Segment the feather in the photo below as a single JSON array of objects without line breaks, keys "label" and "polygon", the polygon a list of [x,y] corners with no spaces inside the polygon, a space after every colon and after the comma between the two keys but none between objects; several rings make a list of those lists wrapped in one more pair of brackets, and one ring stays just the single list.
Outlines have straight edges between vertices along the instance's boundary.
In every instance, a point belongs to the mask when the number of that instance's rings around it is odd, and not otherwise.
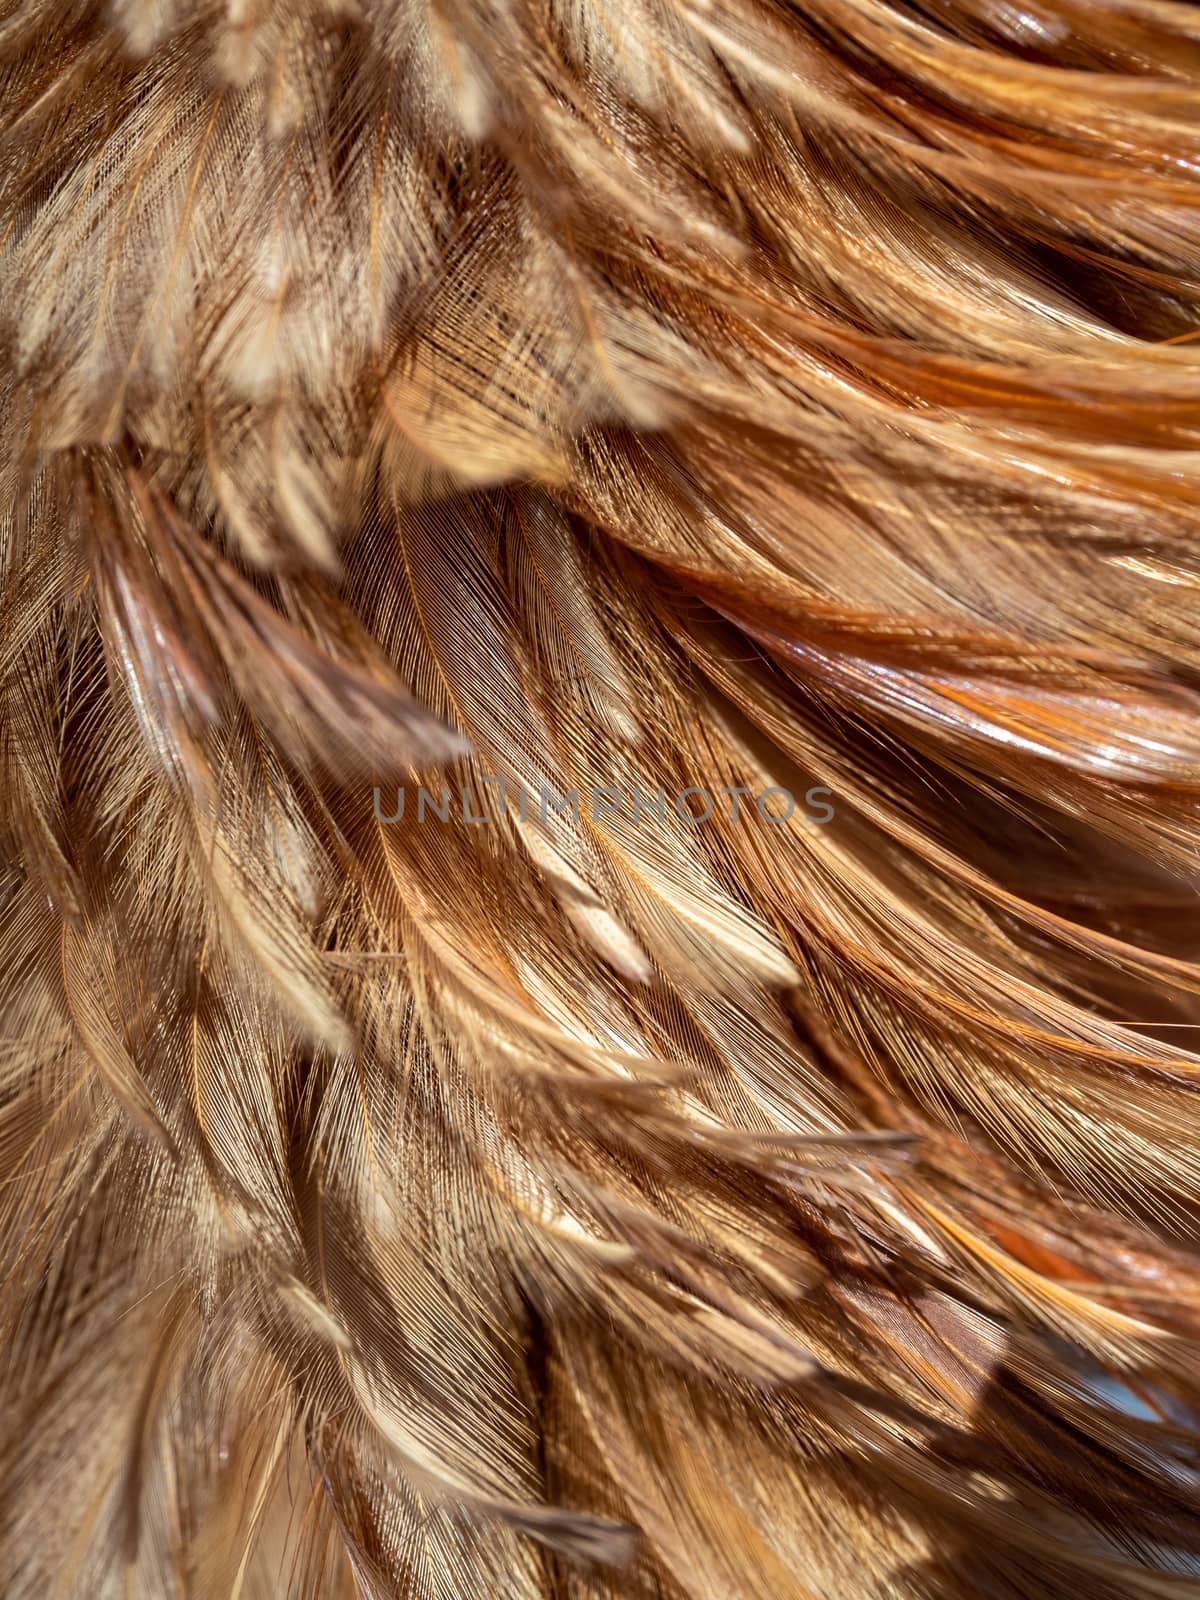
[{"label": "feather", "polygon": [[1200,818],[1200,298],[1200,8],[1179,0],[253,0],[7,0],[0,33],[0,1594],[66,1600],[752,1600],[1122,1600],[1195,1594],[1200,1553],[1200,1066],[1195,881]]}]

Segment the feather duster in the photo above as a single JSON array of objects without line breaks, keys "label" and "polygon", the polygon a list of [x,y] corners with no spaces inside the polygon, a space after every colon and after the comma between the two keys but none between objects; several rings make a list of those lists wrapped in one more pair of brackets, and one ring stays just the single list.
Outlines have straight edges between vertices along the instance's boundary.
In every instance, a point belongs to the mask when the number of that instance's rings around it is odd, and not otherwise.
[{"label": "feather duster", "polygon": [[1200,8],[1177,0],[149,0],[2,0],[0,32],[0,1594],[20,1600],[1162,1600],[1200,1593],[1200,931]]}]

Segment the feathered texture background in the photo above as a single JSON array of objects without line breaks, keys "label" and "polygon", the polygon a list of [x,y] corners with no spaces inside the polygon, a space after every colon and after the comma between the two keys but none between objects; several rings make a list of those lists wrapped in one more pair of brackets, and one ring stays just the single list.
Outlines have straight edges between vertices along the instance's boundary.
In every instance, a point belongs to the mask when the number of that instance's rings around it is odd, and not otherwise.
[{"label": "feathered texture background", "polygon": [[[919,1600],[1107,1600],[1196,1594],[1185,1558],[1200,1551],[1198,1272],[1200,932],[1200,8],[1154,0],[9,0],[0,7],[0,433],[3,842],[0,1067],[0,1590],[7,1600]],[[834,821],[568,815],[521,822],[483,775],[538,789],[829,788]],[[375,820],[414,777],[471,789],[489,824]]]}]

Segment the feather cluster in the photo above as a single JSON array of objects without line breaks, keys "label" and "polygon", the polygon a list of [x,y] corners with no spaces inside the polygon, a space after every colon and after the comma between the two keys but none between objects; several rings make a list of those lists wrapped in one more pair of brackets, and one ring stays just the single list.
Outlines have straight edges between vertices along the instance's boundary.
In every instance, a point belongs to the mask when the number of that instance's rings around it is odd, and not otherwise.
[{"label": "feather cluster", "polygon": [[[1200,930],[1200,8],[1174,0],[94,0],[3,0],[0,49],[0,1594],[23,1600],[1130,1600],[1195,1595],[1200,1536]],[[818,785],[835,816],[689,813],[686,791],[800,794]],[[416,814],[415,784],[469,791],[479,822]],[[667,798],[638,812],[585,802],[610,789]]]}]

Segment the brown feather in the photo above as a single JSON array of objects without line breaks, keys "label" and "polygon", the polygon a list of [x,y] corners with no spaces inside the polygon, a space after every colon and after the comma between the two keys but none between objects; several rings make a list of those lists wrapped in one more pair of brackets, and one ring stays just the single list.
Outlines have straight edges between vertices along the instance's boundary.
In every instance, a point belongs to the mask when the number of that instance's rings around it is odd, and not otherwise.
[{"label": "brown feather", "polygon": [[1200,1577],[1200,943],[1194,930],[1200,770],[1200,8],[1182,0],[10,0],[6,0],[0,26],[0,1581],[5,1600],[761,1600],[1123,1600],[1196,1594]]}]

